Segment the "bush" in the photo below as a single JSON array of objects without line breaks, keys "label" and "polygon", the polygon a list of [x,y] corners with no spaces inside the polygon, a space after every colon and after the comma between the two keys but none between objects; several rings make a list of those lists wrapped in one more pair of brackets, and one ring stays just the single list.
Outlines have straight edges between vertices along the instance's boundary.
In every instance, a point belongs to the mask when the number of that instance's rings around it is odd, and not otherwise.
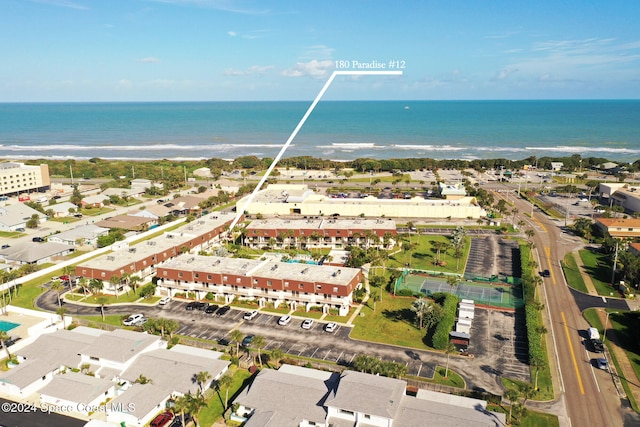
[{"label": "bush", "polygon": [[396,292],[396,296],[413,296],[414,294],[414,292],[412,290],[408,289],[402,289]]},{"label": "bush", "polygon": [[432,339],[432,343],[433,347],[439,350],[443,350],[446,348],[449,341],[449,334],[453,329],[455,322],[458,301],[458,297],[452,294],[447,293],[445,294],[437,293],[432,297],[441,304],[444,310],[444,313],[443,317],[436,327]]},{"label": "bush", "polygon": [[148,283],[150,284],[145,285],[140,288],[139,293],[140,297],[145,298],[151,298],[155,293],[156,287],[157,286],[152,283]]}]

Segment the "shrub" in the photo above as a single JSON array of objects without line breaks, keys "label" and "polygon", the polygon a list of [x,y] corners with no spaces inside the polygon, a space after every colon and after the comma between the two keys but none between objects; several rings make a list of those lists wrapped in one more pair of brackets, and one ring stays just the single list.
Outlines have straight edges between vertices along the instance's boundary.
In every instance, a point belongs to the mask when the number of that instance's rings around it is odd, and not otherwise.
[{"label": "shrub", "polygon": [[437,302],[441,303],[444,312],[443,317],[435,328],[432,339],[432,343],[433,347],[439,350],[443,350],[446,348],[449,341],[449,334],[453,329],[455,322],[458,301],[458,297],[452,294],[445,293],[443,298],[442,293],[436,293],[433,297]]},{"label": "shrub", "polygon": [[155,293],[156,287],[156,285],[152,283],[148,283],[150,284],[145,285],[140,288],[139,293],[140,297],[144,298],[148,298],[152,297]]}]

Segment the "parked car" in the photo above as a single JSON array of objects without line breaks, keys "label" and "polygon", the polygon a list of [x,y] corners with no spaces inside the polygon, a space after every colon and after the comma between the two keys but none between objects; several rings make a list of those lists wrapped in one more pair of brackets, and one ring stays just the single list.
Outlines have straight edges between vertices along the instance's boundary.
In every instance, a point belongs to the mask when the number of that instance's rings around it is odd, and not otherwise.
[{"label": "parked car", "polygon": [[24,232],[26,231],[25,228],[17,228],[16,231],[19,232]]},{"label": "parked car", "polygon": [[210,314],[212,314],[216,312],[217,309],[218,311],[219,306],[215,304],[210,304],[206,307],[205,312],[205,313]]},{"label": "parked car", "polygon": [[243,315],[243,319],[246,320],[253,320],[258,315],[258,311],[256,310],[252,310],[254,311],[247,312]]},{"label": "parked car", "polygon": [[150,424],[150,427],[163,427],[171,421],[173,420],[174,416],[174,415],[171,411],[167,411],[160,414],[154,418]]},{"label": "parked car", "polygon": [[6,249],[10,247],[11,246],[7,244],[3,244],[1,248],[4,249]]},{"label": "parked car", "polygon": [[595,338],[597,339],[592,339],[591,342],[593,346],[595,352],[604,352],[604,346],[603,342],[599,339]]},{"label": "parked car", "polygon": [[195,305],[195,309],[199,310],[200,311],[204,311],[206,308],[208,304],[205,302],[196,302]]},{"label": "parked car", "polygon": [[333,333],[337,328],[337,324],[333,322],[326,324],[324,330],[329,333]]},{"label": "parked car", "polygon": [[605,358],[597,358],[596,361],[596,366],[600,369],[604,370],[608,370],[608,360]]},{"label": "parked car", "polygon": [[164,297],[159,301],[159,305],[164,305],[168,304],[171,300],[171,297],[167,296],[165,297]]},{"label": "parked car", "polygon": [[222,306],[216,311],[215,315],[218,316],[223,316],[230,311],[230,307],[228,306]]},{"label": "parked car", "polygon": [[123,321],[124,326],[132,326],[144,319],[144,315],[140,313],[136,313],[138,314],[133,314]]},{"label": "parked car", "polygon": [[306,319],[302,322],[301,327],[304,329],[311,329],[313,325],[314,322],[313,319]]},{"label": "parked car", "polygon": [[290,323],[291,319],[291,316],[289,315],[285,315],[279,318],[281,319],[278,320],[278,324],[284,326]]},{"label": "parked car", "polygon": [[252,335],[247,335],[243,340],[241,344],[243,348],[244,347],[249,347],[251,344],[253,340],[254,336]]},{"label": "parked car", "polygon": [[195,308],[196,302],[194,302],[192,301],[187,304],[185,308],[187,309],[185,310],[194,310]]}]

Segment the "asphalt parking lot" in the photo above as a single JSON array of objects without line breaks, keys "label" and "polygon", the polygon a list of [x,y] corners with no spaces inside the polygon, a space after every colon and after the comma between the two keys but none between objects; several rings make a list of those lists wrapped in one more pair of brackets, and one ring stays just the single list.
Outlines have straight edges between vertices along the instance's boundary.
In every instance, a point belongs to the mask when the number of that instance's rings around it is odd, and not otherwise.
[{"label": "asphalt parking lot", "polygon": [[284,352],[291,355],[322,360],[348,366],[358,354],[364,354],[384,360],[405,363],[410,375],[428,378],[433,378],[436,363],[430,360],[424,353],[377,344],[355,341],[349,338],[351,327],[340,324],[333,333],[325,332],[324,327],[328,322],[315,321],[310,329],[302,329],[301,325],[304,318],[294,317],[288,325],[278,325],[281,314],[261,312],[252,320],[244,320],[243,316],[248,310],[233,308],[222,317],[200,311],[186,310],[186,302],[172,301],[161,309],[154,309],[155,313],[148,312],[149,316],[160,316],[177,320],[181,326],[175,333],[193,338],[210,340],[224,344],[230,341],[231,330],[238,329],[245,335],[259,335],[264,337],[266,342],[264,350],[267,351],[279,348]]},{"label": "asphalt parking lot", "polygon": [[471,339],[468,351],[483,360],[482,371],[499,376],[505,376],[524,381],[530,381],[530,368],[528,364],[528,350],[524,310],[520,309],[515,312],[506,312],[476,308],[471,333]]},{"label": "asphalt parking lot", "polygon": [[474,238],[471,242],[471,246],[467,263],[464,273],[485,277],[489,277],[494,275],[507,276],[518,276],[520,272],[514,271],[514,260],[519,261],[519,249],[516,242],[500,238],[497,236],[491,235],[483,238]]}]

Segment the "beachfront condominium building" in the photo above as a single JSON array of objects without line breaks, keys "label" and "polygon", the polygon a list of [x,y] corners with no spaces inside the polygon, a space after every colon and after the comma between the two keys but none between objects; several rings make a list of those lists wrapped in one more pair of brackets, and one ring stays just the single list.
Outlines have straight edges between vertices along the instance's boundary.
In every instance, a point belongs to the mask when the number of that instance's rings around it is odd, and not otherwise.
[{"label": "beachfront condominium building", "polygon": [[334,309],[342,316],[348,313],[354,291],[362,280],[361,269],[331,266],[323,266],[275,261],[271,259],[249,259],[216,257],[194,255],[177,257],[158,266],[157,275],[157,291],[173,297],[178,293],[191,295],[197,299],[204,299],[209,292],[218,300],[223,300],[227,304],[235,299],[257,301],[261,307],[268,305],[278,308],[284,305],[295,311],[301,306],[308,311],[313,307],[320,307],[327,313]]},{"label": "beachfront condominium building", "polygon": [[125,274],[131,276],[135,275],[143,279],[147,278],[156,273],[156,268],[159,263],[186,253],[197,253],[207,249],[220,240],[220,235],[228,228],[236,214],[216,212],[199,218],[175,230],[131,246],[125,245],[108,253],[86,261],[76,266],[75,274],[89,279],[98,279],[103,281],[105,293],[114,293],[122,291],[121,284],[109,286],[111,278],[115,276],[122,278]]},{"label": "beachfront condominium building", "polygon": [[457,200],[431,199],[426,199],[422,197],[414,197],[410,199],[381,199],[371,196],[360,198],[335,198],[314,192],[305,185],[299,185],[271,184],[265,189],[258,192],[249,204],[249,195],[244,197],[236,203],[236,209],[250,215],[278,216],[293,215],[328,217],[385,218],[432,218],[437,219],[460,218],[476,219],[486,216],[486,212],[478,204],[474,197],[463,197]]},{"label": "beachfront condominium building", "polygon": [[49,189],[50,185],[50,179],[48,165],[42,164],[38,166],[26,165],[24,163],[10,162],[0,163],[0,195],[9,196],[36,191],[45,190]]},{"label": "beachfront condominium building", "polygon": [[286,219],[275,218],[267,220],[253,220],[245,229],[243,233],[243,245],[253,248],[271,247],[277,249],[292,247],[301,249],[328,248],[339,249],[351,246],[358,246],[363,248],[376,247],[390,249],[395,245],[396,231],[396,222],[390,219],[368,219],[362,218],[348,219],[330,218]]}]

